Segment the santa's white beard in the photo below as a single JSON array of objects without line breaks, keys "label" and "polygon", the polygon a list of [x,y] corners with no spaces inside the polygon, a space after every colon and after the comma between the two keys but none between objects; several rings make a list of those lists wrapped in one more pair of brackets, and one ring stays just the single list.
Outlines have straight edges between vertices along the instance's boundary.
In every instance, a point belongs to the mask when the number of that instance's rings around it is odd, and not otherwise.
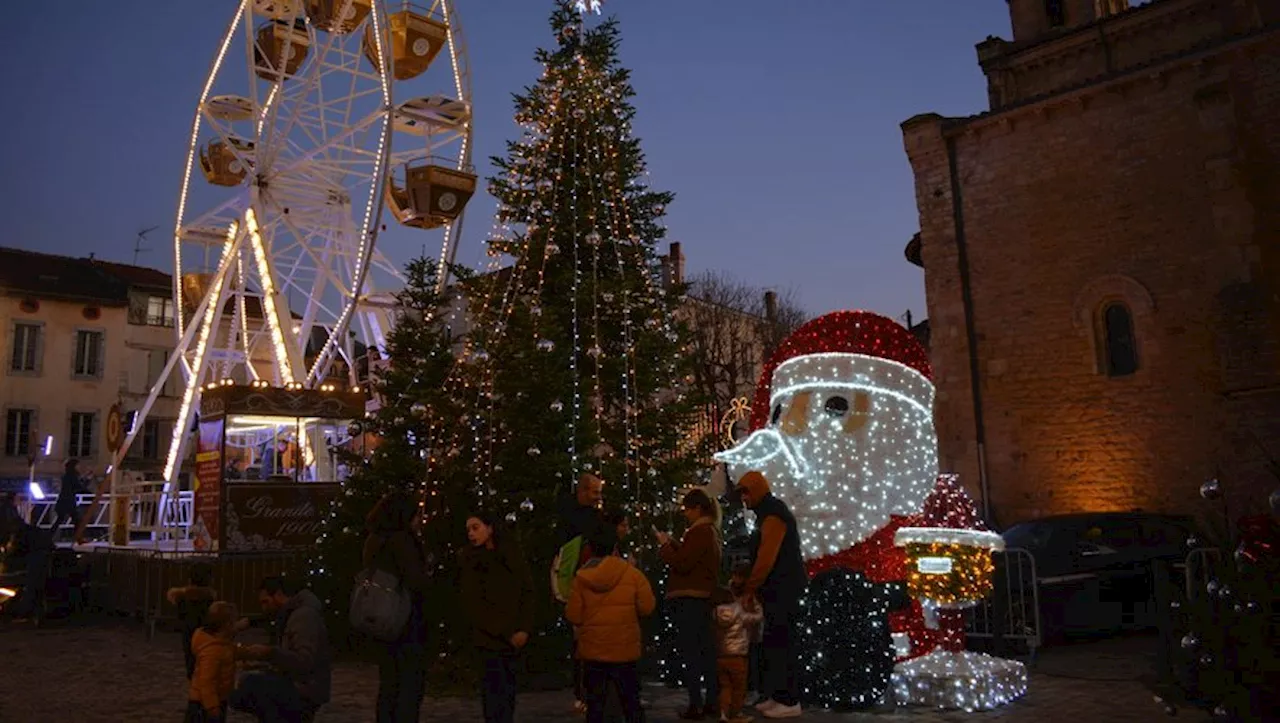
[{"label": "santa's white beard", "polygon": [[919,512],[936,483],[938,468],[936,438],[932,422],[907,404],[881,404],[866,428],[851,435],[842,430],[838,420],[819,420],[806,435],[790,439],[772,428],[757,431],[735,448],[718,456],[729,464],[732,479],[737,480],[750,470],[760,471],[769,480],[772,493],[786,503],[796,517],[805,559],[813,559],[843,551],[873,535],[890,521],[891,515],[909,515]]}]

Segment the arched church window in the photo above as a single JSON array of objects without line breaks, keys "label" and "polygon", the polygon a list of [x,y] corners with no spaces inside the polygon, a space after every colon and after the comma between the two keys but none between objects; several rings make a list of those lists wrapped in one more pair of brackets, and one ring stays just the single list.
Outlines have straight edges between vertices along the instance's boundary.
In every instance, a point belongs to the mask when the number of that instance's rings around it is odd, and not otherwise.
[{"label": "arched church window", "polygon": [[1108,376],[1117,377],[1132,375],[1138,368],[1137,344],[1132,315],[1128,307],[1124,303],[1113,301],[1103,305],[1100,321],[1100,348],[1103,355],[1102,366]]}]

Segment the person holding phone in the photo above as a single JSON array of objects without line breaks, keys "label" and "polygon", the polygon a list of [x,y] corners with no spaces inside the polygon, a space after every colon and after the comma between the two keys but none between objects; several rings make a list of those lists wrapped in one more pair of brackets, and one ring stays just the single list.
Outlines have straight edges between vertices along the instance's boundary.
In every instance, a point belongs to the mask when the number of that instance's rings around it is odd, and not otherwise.
[{"label": "person holding phone", "polygon": [[700,720],[705,717],[718,718],[717,699],[716,645],[712,616],[712,597],[718,588],[722,550],[719,507],[704,490],[694,489],[686,493],[682,502],[682,510],[688,526],[682,538],[676,541],[669,533],[654,529],[655,536],[660,545],[660,556],[670,569],[667,597],[680,643],[680,653],[684,663],[685,681],[689,697],[688,708],[679,715],[686,720]]}]

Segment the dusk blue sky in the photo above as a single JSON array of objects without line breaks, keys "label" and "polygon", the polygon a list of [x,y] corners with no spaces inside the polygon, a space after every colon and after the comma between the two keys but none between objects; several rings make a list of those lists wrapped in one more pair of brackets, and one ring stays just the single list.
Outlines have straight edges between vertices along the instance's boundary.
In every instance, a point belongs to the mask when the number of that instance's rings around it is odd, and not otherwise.
[{"label": "dusk blue sky", "polygon": [[[921,111],[960,116],[985,110],[985,86],[973,46],[988,35],[1009,36],[1007,4],[998,0],[606,0],[605,10],[621,19],[623,63],[632,69],[638,112],[635,131],[642,139],[654,186],[677,193],[668,213],[669,239],[683,242],[690,272],[715,268],[759,286],[793,289],[806,310],[815,314],[840,308],[866,308],[897,317],[910,308],[919,319],[924,315],[922,272],[905,261],[901,250],[919,226],[911,175],[898,124]],[[18,3],[7,9],[8,39],[0,48],[0,80],[7,106],[0,116],[0,215],[6,223],[2,245],[130,262],[137,230],[159,224],[139,262],[168,269],[171,229],[192,113],[220,37],[235,8],[235,0],[119,0],[115,2]],[[481,175],[489,174],[488,158],[516,133],[509,95],[535,80],[534,48],[552,43],[547,24],[551,0],[456,0],[469,47],[474,93],[476,159]],[[491,227],[492,200],[482,193],[470,205],[459,260],[476,265],[483,257],[481,241]],[[396,261],[420,252],[422,238],[402,229],[382,236],[383,250]]]}]

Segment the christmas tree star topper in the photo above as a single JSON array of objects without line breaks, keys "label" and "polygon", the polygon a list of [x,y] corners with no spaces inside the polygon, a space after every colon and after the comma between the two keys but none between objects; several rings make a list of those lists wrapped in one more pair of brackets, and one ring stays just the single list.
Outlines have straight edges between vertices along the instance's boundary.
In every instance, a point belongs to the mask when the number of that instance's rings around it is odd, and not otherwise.
[{"label": "christmas tree star topper", "polygon": [[599,15],[601,12],[601,6],[604,0],[575,0],[574,7],[580,13],[584,14],[591,13]]}]

